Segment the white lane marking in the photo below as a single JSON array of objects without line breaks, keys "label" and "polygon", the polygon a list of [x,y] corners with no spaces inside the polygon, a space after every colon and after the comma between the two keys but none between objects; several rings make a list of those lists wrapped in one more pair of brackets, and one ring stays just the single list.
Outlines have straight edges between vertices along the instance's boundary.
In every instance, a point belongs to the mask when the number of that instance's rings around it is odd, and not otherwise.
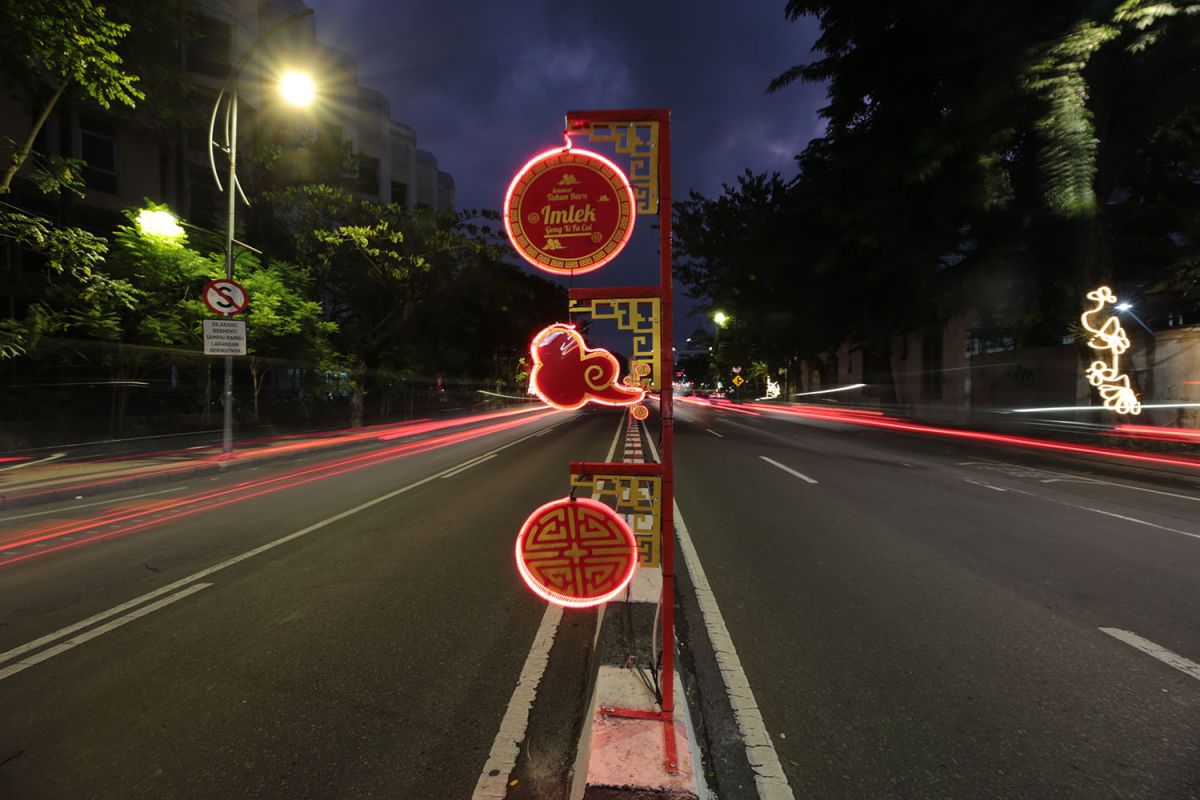
[{"label": "white lane marking", "polygon": [[496,457],[497,454],[492,453],[485,456],[480,457],[449,473],[442,475],[442,479],[446,479],[451,478]]},{"label": "white lane marking", "polygon": [[[315,523],[311,525],[233,557],[83,620],[0,654],[0,663],[64,637],[154,598],[172,592],[222,570],[313,532],[431,482],[467,463],[463,462]],[[527,435],[500,447],[491,452],[499,452],[530,439],[533,435]]]},{"label": "white lane marking", "polygon": [[[548,663],[549,655],[562,614],[561,607],[550,603],[545,612],[492,746],[473,793],[472,800],[502,800],[506,797],[508,784],[527,730],[529,714],[536,696],[536,691]],[[623,416],[614,435],[604,462],[611,462],[625,426]],[[599,637],[599,622],[595,636]]]},{"label": "white lane marking", "polygon": [[772,740],[766,729],[761,714],[729,633],[677,503],[674,503],[675,528],[680,548],[693,584],[702,616],[745,748],[749,764],[754,772],[757,791],[761,800],[795,800]]},{"label": "white lane marking", "polygon": [[1015,488],[1011,488],[1008,490],[1024,495],[1038,498],[1050,502],[1076,509],[1099,514],[1129,522],[1193,538],[1200,539],[1200,533],[1189,532],[1160,525],[1136,518],[1088,506],[1081,505],[1064,501],[1034,492]]},{"label": "white lane marking", "polygon": [[187,597],[213,585],[209,583],[196,583],[185,589],[149,605],[144,606],[96,628],[87,631],[75,637],[0,670],[0,681],[5,679],[41,662],[42,662],[146,615]]},{"label": "white lane marking", "polygon": [[473,800],[501,800],[506,796],[509,778],[519,753],[520,745],[525,737],[529,715],[537,693],[537,689],[549,660],[549,654],[562,614],[562,608],[555,604],[548,604],[521,672],[497,734],[472,796]]},{"label": "white lane marking", "polygon": [[185,490],[187,485],[173,488],[143,493],[112,499],[90,503],[73,505],[66,507],[0,518],[0,524],[12,521],[46,515],[67,512],[80,509],[117,503],[124,501]]},{"label": "white lane marking", "polygon": [[9,471],[23,468],[39,464],[44,464],[62,458],[68,454],[65,452],[59,452],[38,460],[22,462],[8,466],[0,468],[0,471]]},{"label": "white lane marking", "polygon": [[818,481],[785,465],[771,459],[766,456],[760,456],[760,459],[782,470],[811,484],[817,484]]},{"label": "white lane marking", "polygon": [[[1187,495],[1108,481],[1086,476],[1078,476],[1051,470],[1046,470],[1038,468],[1034,472],[1044,475],[1052,475],[1068,481],[1073,481],[1088,484],[1098,484],[1154,494],[1196,502],[1200,502],[1200,494]],[[984,460],[976,461],[959,462],[959,465],[994,466],[1002,466],[1028,472],[1029,468],[1003,461]],[[1015,474],[1011,477],[1039,477],[1031,474],[1020,475]]]},{"label": "white lane marking", "polygon": [[964,478],[965,481],[972,484],[1001,492],[1009,491],[1007,489],[969,478]]},{"label": "white lane marking", "polygon": [[1160,525],[1139,519],[1095,508],[1083,506],[1075,506],[1078,508],[1084,509],[1096,513],[1149,527],[1190,537],[1200,539],[1200,534],[1180,530]]},{"label": "white lane marking", "polygon": [[706,428],[705,430],[711,434],[719,438],[723,438],[725,437],[721,434],[711,429]]},{"label": "white lane marking", "polygon": [[1168,649],[1129,631],[1113,628],[1100,627],[1100,631],[1129,645],[1200,681],[1200,665]]}]

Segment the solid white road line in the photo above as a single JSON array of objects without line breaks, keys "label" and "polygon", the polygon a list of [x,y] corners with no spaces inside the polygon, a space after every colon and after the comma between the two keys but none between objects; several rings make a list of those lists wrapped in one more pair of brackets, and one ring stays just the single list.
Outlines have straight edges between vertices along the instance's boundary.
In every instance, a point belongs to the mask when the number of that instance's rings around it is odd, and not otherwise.
[{"label": "solid white road line", "polygon": [[0,472],[16,470],[30,466],[41,464],[57,460],[67,455],[67,452],[60,452],[38,460],[22,462],[8,466],[0,468]]},{"label": "solid white road line", "polygon": [[1100,627],[1100,631],[1129,645],[1200,681],[1200,665],[1172,651],[1129,631],[1113,628]]},{"label": "solid white road line", "polygon": [[39,652],[5,668],[0,670],[0,681],[5,679],[41,662],[49,659],[101,635],[124,625],[213,585],[209,583],[196,583],[185,589],[149,605],[144,606],[98,627],[94,628],[46,650]]},{"label": "solid white road line", "polygon": [[[1171,497],[1200,503],[1200,494],[1193,494],[1187,495],[1109,481],[1087,476],[1081,476],[1038,468],[1038,472],[1086,484],[1097,484]],[[990,465],[1010,467],[1022,470],[1026,469],[1018,465],[1007,462],[991,460],[984,460],[973,462],[959,462],[960,465]],[[1012,477],[1021,477],[1014,474]]]},{"label": "solid white road line", "polygon": [[969,478],[964,478],[963,480],[971,484],[1002,492],[1008,491],[1007,489]]},{"label": "solid white road line", "polygon": [[711,429],[706,428],[705,430],[711,434],[719,438],[723,438],[725,437],[721,434]]},{"label": "solid white road line", "polygon": [[521,672],[497,734],[472,796],[472,800],[502,800],[506,796],[509,778],[519,753],[520,745],[525,737],[530,712],[537,693],[537,689],[549,660],[549,655],[562,614],[562,608],[555,604],[548,604]]},{"label": "solid white road line", "polygon": [[1095,508],[1083,506],[1076,506],[1076,507],[1096,513],[1153,528],[1193,538],[1200,539],[1200,534],[1176,529],[1160,525],[1139,519]]},{"label": "solid white road line", "polygon": [[[383,495],[250,550],[102,612],[0,654],[0,663],[4,662],[54,641],[162,595],[178,590],[203,578],[313,532],[424,485],[473,461],[475,457]],[[536,433],[519,438],[490,452],[497,453],[531,439]]]},{"label": "solid white road line", "polygon": [[[562,615],[562,608],[554,604],[548,604],[508,705],[500,726],[472,796],[472,800],[502,800],[507,794],[508,783],[527,730],[529,716],[539,684],[549,660],[549,655]],[[611,462],[625,427],[625,418],[621,417],[604,461]]]},{"label": "solid white road line", "polygon": [[186,485],[173,488],[121,497],[92,503],[71,505],[66,507],[5,517],[0,517],[0,524],[13,521],[52,514],[68,512],[79,509],[112,504],[124,501],[175,492],[182,491],[188,488]]},{"label": "solid white road line", "polygon": [[811,484],[817,484],[818,481],[785,465],[771,459],[766,456],[760,456],[760,459],[786,472]]},{"label": "solid white road line", "polygon": [[487,455],[480,457],[453,471],[442,475],[442,479],[446,479],[451,478],[496,457],[497,453],[492,453]]},{"label": "solid white road line", "polygon": [[745,748],[748,761],[755,775],[755,784],[761,800],[795,800],[771,738],[767,731],[752,691],[721,613],[677,503],[674,503],[675,529],[681,551],[693,584],[702,616]]}]

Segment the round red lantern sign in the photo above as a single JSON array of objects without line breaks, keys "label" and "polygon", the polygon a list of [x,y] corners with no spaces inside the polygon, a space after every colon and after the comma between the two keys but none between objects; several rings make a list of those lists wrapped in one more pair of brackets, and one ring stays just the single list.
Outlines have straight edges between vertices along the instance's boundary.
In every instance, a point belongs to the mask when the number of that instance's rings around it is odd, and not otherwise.
[{"label": "round red lantern sign", "polygon": [[557,274],[581,274],[595,270],[612,260],[623,248],[632,234],[635,215],[634,195],[628,179],[614,163],[593,152],[558,148],[538,155],[520,170],[509,186],[504,205],[505,227],[511,242],[521,256],[540,269]]},{"label": "round red lantern sign", "polygon": [[637,563],[637,546],[633,533],[623,519],[605,504],[589,499],[573,499],[568,497],[555,500],[540,507],[526,520],[516,540],[516,560],[518,571],[529,587],[542,598],[562,606],[581,608],[601,604],[613,598],[629,585]]}]

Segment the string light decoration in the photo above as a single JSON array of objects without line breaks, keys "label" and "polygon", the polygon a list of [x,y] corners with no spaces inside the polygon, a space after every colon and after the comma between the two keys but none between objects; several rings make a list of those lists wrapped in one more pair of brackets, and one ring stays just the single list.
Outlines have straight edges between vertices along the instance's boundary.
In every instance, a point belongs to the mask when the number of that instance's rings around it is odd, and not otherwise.
[{"label": "string light decoration", "polygon": [[1101,357],[1091,363],[1084,373],[1090,385],[1097,388],[1104,407],[1120,414],[1139,415],[1142,409],[1141,402],[1131,385],[1129,376],[1120,371],[1120,357],[1130,349],[1131,343],[1117,316],[1113,314],[1097,326],[1094,318],[1108,307],[1117,303],[1117,298],[1108,286],[1102,286],[1087,293],[1086,298],[1096,304],[1081,315],[1081,324],[1092,336],[1087,343],[1088,347],[1101,353],[1108,353],[1107,357]]}]

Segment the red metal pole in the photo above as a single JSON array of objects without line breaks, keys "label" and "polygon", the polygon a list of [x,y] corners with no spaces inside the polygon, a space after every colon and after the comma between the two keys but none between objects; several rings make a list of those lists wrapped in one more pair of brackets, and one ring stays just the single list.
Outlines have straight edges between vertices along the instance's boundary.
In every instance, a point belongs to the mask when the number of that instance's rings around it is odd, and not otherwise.
[{"label": "red metal pole", "polygon": [[659,126],[658,156],[659,174],[660,276],[661,319],[660,394],[662,481],[662,525],[661,536],[662,590],[661,603],[663,662],[660,684],[664,716],[669,720],[674,708],[674,513],[673,489],[674,475],[673,383],[674,375],[672,301],[672,208],[669,109],[622,109],[618,110],[568,111],[565,118],[567,134],[586,131],[589,122],[657,122]]},{"label": "red metal pole", "polygon": [[659,199],[661,308],[662,312],[661,329],[660,407],[661,427],[660,451],[663,465],[661,530],[662,564],[662,640],[663,654],[661,688],[663,712],[672,713],[674,709],[674,506],[674,452],[673,397],[674,360],[673,355],[672,210],[670,140],[670,111],[664,109],[656,113],[660,125],[659,138]]}]

